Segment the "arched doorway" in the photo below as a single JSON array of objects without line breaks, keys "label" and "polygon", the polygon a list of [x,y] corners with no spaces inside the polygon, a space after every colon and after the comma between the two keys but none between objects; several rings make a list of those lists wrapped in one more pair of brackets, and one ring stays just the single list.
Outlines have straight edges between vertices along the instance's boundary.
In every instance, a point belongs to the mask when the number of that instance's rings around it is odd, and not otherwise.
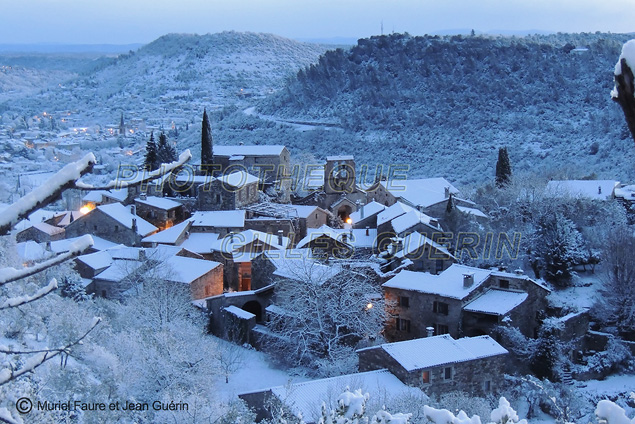
[{"label": "arched doorway", "polygon": [[262,322],[262,307],[258,301],[253,300],[247,302],[243,305],[242,309],[255,315],[256,317],[256,322]]}]

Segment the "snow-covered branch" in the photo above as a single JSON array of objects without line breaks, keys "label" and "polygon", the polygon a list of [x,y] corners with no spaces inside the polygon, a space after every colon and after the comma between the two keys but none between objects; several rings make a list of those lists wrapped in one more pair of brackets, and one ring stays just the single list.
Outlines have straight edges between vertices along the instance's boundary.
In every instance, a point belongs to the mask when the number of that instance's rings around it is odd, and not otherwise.
[{"label": "snow-covered branch", "polygon": [[64,190],[74,187],[77,180],[83,175],[91,171],[93,166],[96,162],[95,156],[91,153],[85,155],[82,159],[67,165],[50,178],[46,183],[36,188],[5,209],[0,216],[0,235],[5,235],[10,231],[13,226],[33,212],[58,199]]},{"label": "snow-covered branch", "polygon": [[0,269],[0,286],[8,283],[14,281],[31,276],[51,267],[58,265],[74,257],[79,255],[94,244],[93,240],[90,235],[84,235],[74,242],[70,244],[69,251],[37,264],[31,267],[20,269],[16,269],[11,267]]},{"label": "snow-covered branch", "polygon": [[37,292],[32,295],[28,295],[9,298],[0,304],[0,310],[12,308],[24,305],[39,299],[45,296],[49,293],[57,289],[58,285],[57,281],[54,277],[45,287],[40,288]]},{"label": "snow-covered branch", "polygon": [[181,153],[178,160],[167,164],[161,164],[157,170],[147,173],[144,171],[137,175],[129,181],[123,180],[119,178],[112,180],[103,186],[97,187],[80,181],[76,182],[75,187],[79,189],[92,191],[97,190],[104,190],[117,189],[136,186],[146,184],[151,181],[162,177],[176,170],[181,167],[192,158],[191,151],[188,149]]},{"label": "snow-covered branch", "polygon": [[[69,354],[71,348],[81,343],[96,326],[101,322],[101,318],[95,317],[90,327],[81,337],[61,348],[45,350],[38,353],[25,360],[24,365],[18,370],[14,371],[10,369],[6,369],[0,370],[0,386],[1,386],[26,374],[32,372],[47,361],[62,354]],[[18,354],[18,352],[13,352],[9,350],[2,352],[8,354]]]}]

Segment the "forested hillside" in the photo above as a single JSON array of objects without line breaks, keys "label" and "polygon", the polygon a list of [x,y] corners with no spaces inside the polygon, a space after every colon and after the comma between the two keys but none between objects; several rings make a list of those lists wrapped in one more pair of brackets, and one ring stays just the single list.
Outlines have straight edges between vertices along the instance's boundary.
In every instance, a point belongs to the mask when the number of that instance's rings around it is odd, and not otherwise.
[{"label": "forested hillside", "polygon": [[321,57],[318,63],[301,70],[285,89],[263,102],[258,110],[265,114],[296,119],[329,121],[341,125],[350,136],[358,139],[354,153],[366,161],[376,162],[378,152],[385,153],[383,161],[410,163],[419,174],[450,176],[463,182],[476,182],[492,176],[498,146],[508,146],[513,166],[518,170],[546,170],[561,177],[580,177],[590,174],[624,180],[634,179],[632,146],[618,106],[611,101],[609,93],[613,85],[613,69],[623,43],[629,35],[598,34],[563,34],[517,38],[413,36],[398,34],[361,39],[353,49],[329,51]]}]

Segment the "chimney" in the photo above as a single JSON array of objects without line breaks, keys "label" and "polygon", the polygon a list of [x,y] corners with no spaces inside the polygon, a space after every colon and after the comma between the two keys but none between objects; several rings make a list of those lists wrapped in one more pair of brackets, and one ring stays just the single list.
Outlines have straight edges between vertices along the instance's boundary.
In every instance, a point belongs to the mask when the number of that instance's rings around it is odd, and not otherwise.
[{"label": "chimney", "polygon": [[342,232],[342,239],[343,243],[348,243],[348,234],[344,232],[343,234]]},{"label": "chimney", "polygon": [[450,189],[447,185],[444,190],[445,192],[445,198],[449,198],[450,196]]},{"label": "chimney", "polygon": [[360,212],[360,219],[364,219],[364,205],[362,202]]},{"label": "chimney", "polygon": [[524,275],[524,270],[519,268],[519,269],[514,270],[514,272],[515,274],[521,276],[519,275]]},{"label": "chimney", "polygon": [[434,327],[429,326],[427,327],[426,328],[426,337],[433,337],[434,333]]},{"label": "chimney", "polygon": [[365,235],[368,236],[369,236],[369,231],[370,227],[368,226],[366,226],[366,228]]},{"label": "chimney", "polygon": [[467,288],[473,285],[474,281],[474,274],[472,273],[465,273],[467,274],[463,274],[463,284],[464,288]]},{"label": "chimney", "polygon": [[278,230],[277,235],[278,233],[278,245],[281,246],[283,245],[283,230]]},{"label": "chimney", "polygon": [[46,248],[44,248],[48,251],[51,251],[51,241],[49,240],[50,241],[46,241]]},{"label": "chimney", "polygon": [[437,227],[439,226],[438,220],[436,219],[431,218],[429,221],[430,226]]},{"label": "chimney", "polygon": [[230,238],[230,242],[233,243],[234,241],[234,233],[233,231],[229,233]]},{"label": "chimney", "polygon": [[133,217],[132,220],[132,231],[135,233],[137,233],[138,228],[137,225],[137,221],[136,217]]},{"label": "chimney", "polygon": [[130,208],[130,212],[132,215],[136,215],[136,207],[135,205],[131,205]]},{"label": "chimney", "polygon": [[598,186],[598,194],[602,194],[602,190],[601,186]]},{"label": "chimney", "polygon": [[147,200],[147,194],[146,192],[142,192],[141,194],[140,192],[140,199],[143,200]]}]

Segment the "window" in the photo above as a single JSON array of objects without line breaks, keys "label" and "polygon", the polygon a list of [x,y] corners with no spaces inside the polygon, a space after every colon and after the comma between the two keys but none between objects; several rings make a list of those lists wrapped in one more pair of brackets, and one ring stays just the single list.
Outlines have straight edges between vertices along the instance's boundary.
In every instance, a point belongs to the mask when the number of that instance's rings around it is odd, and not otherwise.
[{"label": "window", "polygon": [[119,226],[117,225],[114,226],[114,230],[116,233],[119,229]]},{"label": "window", "polygon": [[447,315],[448,315],[448,305],[447,303],[434,301],[433,306],[433,312],[440,314]]},{"label": "window", "polygon": [[500,288],[507,289],[509,289],[510,285],[509,281],[501,279],[500,281],[499,279],[499,284]]},{"label": "window", "polygon": [[410,332],[410,320],[403,319],[397,318],[396,323],[396,325],[397,331]]},{"label": "window", "polygon": [[409,306],[409,297],[401,296],[399,296],[399,306],[406,308],[410,307]]},{"label": "window", "polygon": [[93,230],[97,231],[95,230],[97,230],[97,225],[93,225]]},{"label": "window", "polygon": [[484,392],[488,392],[491,391],[491,381],[488,380],[483,382],[483,390]]},{"label": "window", "polygon": [[427,371],[422,371],[422,383],[426,384],[430,383],[430,371],[425,370]]},{"label": "window", "polygon": [[107,293],[106,290],[102,290],[102,297],[105,298],[107,297]]},{"label": "window", "polygon": [[448,334],[449,333],[449,329],[447,325],[440,324],[436,324],[434,325],[435,329],[435,334],[438,335]]},{"label": "window", "polygon": [[452,379],[452,367],[448,367],[444,368],[444,379],[447,380]]}]

